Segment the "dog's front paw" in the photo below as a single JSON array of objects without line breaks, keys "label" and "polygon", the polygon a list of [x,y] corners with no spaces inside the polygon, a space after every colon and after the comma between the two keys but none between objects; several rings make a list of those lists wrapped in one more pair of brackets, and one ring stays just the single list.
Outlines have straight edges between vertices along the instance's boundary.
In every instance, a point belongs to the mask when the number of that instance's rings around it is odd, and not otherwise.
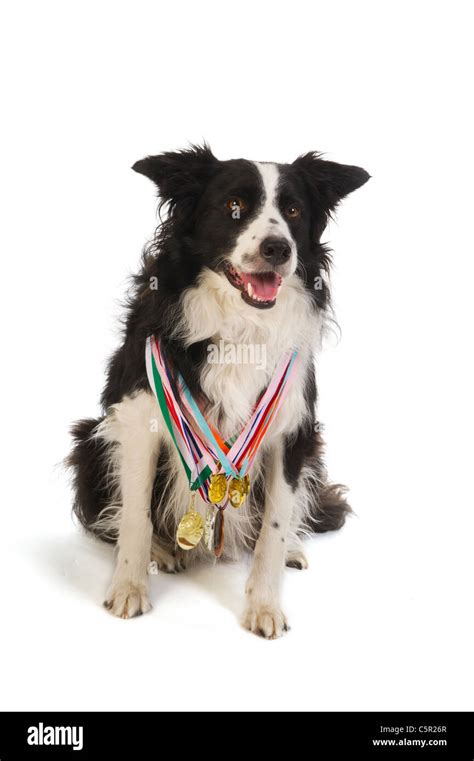
[{"label": "dog's front paw", "polygon": [[280,637],[286,632],[290,630],[285,616],[279,607],[271,604],[267,604],[248,602],[242,621],[243,626],[251,632],[267,639],[275,639]]},{"label": "dog's front paw", "polygon": [[112,583],[103,606],[114,615],[121,618],[126,619],[141,615],[147,612],[151,609],[151,605],[149,601],[147,589],[145,584],[137,583],[133,583],[129,581],[123,581],[116,583]]},{"label": "dog's front paw", "polygon": [[298,570],[303,570],[308,569],[309,565],[308,561],[304,552],[299,549],[294,550],[289,550],[286,557],[286,566],[290,568],[294,568]]},{"label": "dog's front paw", "polygon": [[[186,553],[181,550],[177,550],[174,554],[163,548],[153,537],[151,552],[151,563],[156,564],[156,568],[163,572],[170,574],[177,573],[186,569],[187,558]],[[154,570],[149,569],[152,574]],[[150,568],[154,569],[154,565]]]}]

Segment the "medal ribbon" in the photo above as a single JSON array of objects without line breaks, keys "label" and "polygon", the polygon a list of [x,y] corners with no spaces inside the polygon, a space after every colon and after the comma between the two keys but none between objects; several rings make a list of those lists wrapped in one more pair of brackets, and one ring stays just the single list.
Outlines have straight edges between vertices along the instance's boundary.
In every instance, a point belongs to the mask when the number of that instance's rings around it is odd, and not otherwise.
[{"label": "medal ribbon", "polygon": [[159,341],[150,335],[146,343],[146,364],[149,383],[155,394],[165,422],[179,454],[192,490],[198,489],[203,500],[209,503],[208,490],[210,476],[215,472],[217,463],[221,464],[227,478],[234,477],[241,478],[248,473],[270,425],[285,398],[295,374],[297,351],[287,352],[278,363],[270,383],[260,397],[250,418],[233,444],[229,445],[206,420],[181,375],[178,375],[181,405],[173,392],[170,373]]}]

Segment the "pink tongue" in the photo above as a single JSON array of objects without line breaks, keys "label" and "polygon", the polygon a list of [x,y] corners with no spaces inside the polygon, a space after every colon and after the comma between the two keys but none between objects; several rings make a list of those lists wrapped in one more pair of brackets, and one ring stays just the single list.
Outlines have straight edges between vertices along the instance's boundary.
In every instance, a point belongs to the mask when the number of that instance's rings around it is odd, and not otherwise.
[{"label": "pink tongue", "polygon": [[280,276],[275,273],[265,273],[260,275],[241,273],[241,277],[246,289],[248,283],[251,283],[253,290],[253,294],[261,299],[268,301],[274,300],[276,298],[281,280]]}]

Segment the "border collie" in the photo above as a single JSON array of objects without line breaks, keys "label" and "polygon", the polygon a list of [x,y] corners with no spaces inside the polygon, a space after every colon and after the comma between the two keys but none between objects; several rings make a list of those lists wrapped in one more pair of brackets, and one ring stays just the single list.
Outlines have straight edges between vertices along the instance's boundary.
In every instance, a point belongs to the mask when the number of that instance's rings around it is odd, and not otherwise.
[{"label": "border collie", "polygon": [[[235,160],[219,161],[206,145],[149,157],[137,162],[132,168],[154,182],[167,215],[144,252],[141,270],[134,279],[121,346],[110,359],[102,398],[103,418],[78,421],[73,427],[74,446],[68,461],[73,470],[75,515],[88,531],[117,546],[116,568],[104,604],[116,617],[129,618],[149,611],[148,577],[151,559],[163,572],[176,572],[209,553],[202,545],[187,553],[176,547],[176,530],[189,502],[189,483],[148,381],[145,363],[145,343],[150,334],[159,339],[174,372],[181,374],[194,397],[205,400],[205,418],[227,439],[241,432],[282,356],[291,349],[299,353],[292,387],[272,422],[252,468],[250,493],[240,510],[225,510],[225,556],[235,558],[241,551],[253,551],[253,562],[247,585],[243,625],[253,632],[271,640],[289,629],[279,598],[284,566],[302,569],[308,567],[302,544],[303,534],[339,529],[350,511],[343,486],[329,482],[322,458],[323,445],[316,416],[317,393],[314,360],[330,310],[328,279],[330,252],[320,240],[329,218],[342,198],[364,184],[370,175],[361,168],[325,160],[312,151],[287,164]],[[204,515],[206,505],[198,498],[196,508]],[[241,347],[260,347],[244,355]]]}]

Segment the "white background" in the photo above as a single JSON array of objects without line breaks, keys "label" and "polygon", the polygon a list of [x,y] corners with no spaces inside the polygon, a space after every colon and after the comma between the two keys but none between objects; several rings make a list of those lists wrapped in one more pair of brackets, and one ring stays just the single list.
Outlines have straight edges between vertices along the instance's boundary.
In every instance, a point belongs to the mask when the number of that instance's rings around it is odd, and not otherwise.
[{"label": "white background", "polygon": [[[2,79],[0,162],[2,286],[2,434],[4,438],[0,543],[1,624],[0,687],[2,709],[474,710],[473,665],[472,360],[472,207],[473,203],[472,44],[468,2],[236,2],[15,2],[2,3],[0,48]],[[239,629],[246,565],[226,565],[152,579],[153,613],[132,621],[115,620],[100,606],[112,571],[112,550],[86,537],[71,522],[68,482],[58,463],[69,450],[68,424],[79,417],[97,414],[105,360],[117,344],[119,305],[143,245],[155,226],[155,200],[152,185],[129,169],[133,162],[148,153],[177,148],[207,138],[218,157],[289,161],[310,148],[325,151],[330,158],[366,167],[374,179],[345,201],[325,237],[335,250],[334,297],[343,340],[329,344],[318,363],[322,419],[325,423],[332,478],[349,483],[355,516],[341,532],[308,541],[310,571],[286,571],[284,601],[293,631],[280,641],[265,642]]]}]

